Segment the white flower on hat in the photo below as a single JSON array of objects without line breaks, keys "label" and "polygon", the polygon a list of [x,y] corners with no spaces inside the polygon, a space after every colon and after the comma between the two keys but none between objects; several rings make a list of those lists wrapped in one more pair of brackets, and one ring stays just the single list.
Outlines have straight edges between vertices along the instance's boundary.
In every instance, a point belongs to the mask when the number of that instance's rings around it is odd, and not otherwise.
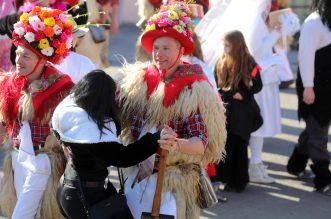
[{"label": "white flower on hat", "polygon": [[49,46],[49,47],[42,49],[41,52],[42,54],[49,57],[53,55],[54,51],[53,47]]},{"label": "white flower on hat", "polygon": [[41,22],[41,21],[38,16],[31,16],[33,17],[29,17],[29,21],[30,25],[35,25]]},{"label": "white flower on hat", "polygon": [[53,28],[55,35],[59,35],[63,32],[62,31],[61,27],[56,24]]},{"label": "white flower on hat", "polygon": [[30,43],[34,41],[35,41],[35,34],[31,32],[27,32],[24,36],[25,39]]},{"label": "white flower on hat", "polygon": [[20,36],[18,37],[22,37],[25,33],[25,31],[23,27],[19,27],[19,28],[14,29],[14,32]]},{"label": "white flower on hat", "polygon": [[72,37],[69,37],[66,42],[66,46],[68,50],[69,49],[72,47]]}]

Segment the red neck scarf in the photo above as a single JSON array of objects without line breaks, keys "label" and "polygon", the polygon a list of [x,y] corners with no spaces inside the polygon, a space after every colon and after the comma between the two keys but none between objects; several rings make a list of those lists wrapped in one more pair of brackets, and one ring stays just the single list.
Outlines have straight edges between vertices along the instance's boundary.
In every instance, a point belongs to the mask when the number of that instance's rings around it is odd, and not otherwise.
[{"label": "red neck scarf", "polygon": [[202,70],[201,65],[193,65],[185,63],[185,64],[178,67],[174,73],[173,77],[167,80],[161,77],[163,76],[154,65],[150,65],[145,69],[146,73],[145,74],[144,79],[147,84],[147,99],[151,98],[150,97],[157,88],[161,80],[165,81],[164,94],[163,104],[166,108],[170,106],[179,98],[180,94],[185,87],[191,88],[191,86],[194,82],[201,81],[208,81],[208,80]]},{"label": "red neck scarf", "polygon": [[[73,83],[68,75],[65,75],[61,73],[54,68],[49,66],[47,66],[41,76],[41,87],[38,89],[33,91],[32,95],[32,99],[33,105],[35,112],[35,120],[42,120],[46,113],[55,108],[58,104],[63,98],[65,96],[60,94],[68,93],[72,87]],[[3,77],[5,77],[0,83],[0,98],[2,101],[2,107],[3,119],[9,132],[11,131],[15,122],[19,116],[19,109],[20,105],[19,101],[22,96],[24,91],[27,91],[29,84],[26,78],[27,77],[19,76],[15,73]]]}]

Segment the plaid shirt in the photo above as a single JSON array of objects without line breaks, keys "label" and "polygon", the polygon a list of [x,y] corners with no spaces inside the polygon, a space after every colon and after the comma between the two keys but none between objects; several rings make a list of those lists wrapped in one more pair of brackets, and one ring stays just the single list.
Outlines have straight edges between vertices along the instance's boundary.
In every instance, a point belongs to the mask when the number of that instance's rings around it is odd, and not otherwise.
[{"label": "plaid shirt", "polygon": [[[197,137],[201,139],[203,144],[206,150],[206,148],[208,143],[207,132],[205,124],[202,119],[201,115],[199,111],[195,112],[192,112],[189,117],[185,118],[178,118],[172,121],[168,124],[178,135],[179,138],[186,138]],[[131,130],[132,134],[135,139],[139,139],[138,138],[146,122],[144,115],[138,113],[135,113],[131,114]]]},{"label": "plaid shirt", "polygon": [[[30,127],[31,131],[33,145],[34,147],[38,146],[43,148],[47,137],[50,133],[51,132],[50,127],[48,122],[46,123],[29,122]],[[19,140],[18,135],[20,130],[20,126],[18,121],[17,120],[13,129],[12,139],[13,141],[13,145],[17,148],[19,148],[20,142],[20,138]]]},{"label": "plaid shirt", "polygon": [[[179,138],[186,138],[197,137],[201,139],[205,149],[206,149],[208,143],[206,127],[202,119],[200,112],[191,113],[189,117],[185,118],[178,118],[172,121],[168,124],[177,134]],[[139,182],[154,172],[158,170],[159,161],[160,159],[160,155],[156,154],[154,159],[149,158],[141,163],[139,170],[132,186],[133,187],[136,181]],[[138,138],[143,128],[146,123],[145,117],[144,117],[143,113],[139,113],[135,112],[136,113],[131,114],[131,122],[132,120],[131,130],[132,134],[135,139],[139,139]]]}]

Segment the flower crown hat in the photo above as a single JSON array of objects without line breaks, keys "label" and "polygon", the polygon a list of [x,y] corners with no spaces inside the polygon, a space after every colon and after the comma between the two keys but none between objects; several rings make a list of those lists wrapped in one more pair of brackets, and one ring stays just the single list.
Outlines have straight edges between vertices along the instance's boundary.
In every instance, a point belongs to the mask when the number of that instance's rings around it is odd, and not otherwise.
[{"label": "flower crown hat", "polygon": [[160,8],[159,12],[155,14],[148,20],[147,25],[143,34],[141,38],[141,42],[146,51],[152,53],[154,40],[160,37],[171,37],[179,41],[184,49],[184,55],[190,54],[194,51],[193,34],[193,27],[194,23],[192,19],[191,20],[192,13],[190,10],[188,5],[184,3],[176,2],[175,4],[165,5]]},{"label": "flower crown hat", "polygon": [[20,45],[27,47],[37,55],[55,64],[59,64],[69,53],[70,49],[72,46],[72,38],[73,24],[67,13],[60,10],[36,6],[28,13],[22,13],[18,22],[14,24],[13,38],[13,42],[16,47]]}]

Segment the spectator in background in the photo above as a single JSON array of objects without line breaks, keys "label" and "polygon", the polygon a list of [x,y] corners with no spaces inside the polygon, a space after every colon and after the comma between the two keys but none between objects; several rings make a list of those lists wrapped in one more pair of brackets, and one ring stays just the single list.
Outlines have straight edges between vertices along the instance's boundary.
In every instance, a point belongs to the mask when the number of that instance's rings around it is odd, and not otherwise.
[{"label": "spectator in background", "polygon": [[[103,28],[102,27],[101,34],[104,34],[105,40],[101,42],[96,42],[93,40],[91,31],[82,38],[76,48],[76,52],[86,56],[94,63],[97,68],[103,69],[109,66],[108,54],[109,44],[109,38],[111,34],[116,34],[119,29],[118,14],[119,0],[93,0],[89,1],[86,1],[87,9],[89,13],[88,22],[94,24],[110,24],[110,30]],[[103,11],[106,13],[101,15],[92,12],[98,12]],[[111,10],[111,16],[109,15]]]},{"label": "spectator in background", "polygon": [[224,190],[231,191],[242,192],[245,188],[249,181],[248,168],[248,159],[247,148],[250,134],[261,126],[263,122],[259,108],[254,98],[254,94],[258,93],[262,88],[262,83],[260,75],[260,68],[250,54],[246,45],[244,37],[240,31],[235,30],[226,33],[223,39],[224,47],[224,53],[219,59],[216,68],[216,73],[219,90],[226,107],[227,123],[227,140],[225,148],[226,152],[225,161],[222,161],[217,167],[217,172],[221,181],[225,183]]},{"label": "spectator in background", "polygon": [[296,84],[298,99],[298,111],[299,119],[304,119],[306,126],[304,130],[300,135],[298,142],[288,162],[287,169],[288,172],[300,178],[306,177],[305,168],[310,157],[312,161],[311,169],[315,175],[314,182],[316,190],[331,197],[331,173],[329,168],[330,160],[330,154],[327,148],[328,138],[328,132],[330,127],[331,113],[331,103],[330,99],[331,89],[331,64],[330,60],[331,54],[331,0],[313,0],[313,8],[314,12],[309,15],[304,22],[301,31],[299,42],[299,51],[298,56],[299,66]]}]

